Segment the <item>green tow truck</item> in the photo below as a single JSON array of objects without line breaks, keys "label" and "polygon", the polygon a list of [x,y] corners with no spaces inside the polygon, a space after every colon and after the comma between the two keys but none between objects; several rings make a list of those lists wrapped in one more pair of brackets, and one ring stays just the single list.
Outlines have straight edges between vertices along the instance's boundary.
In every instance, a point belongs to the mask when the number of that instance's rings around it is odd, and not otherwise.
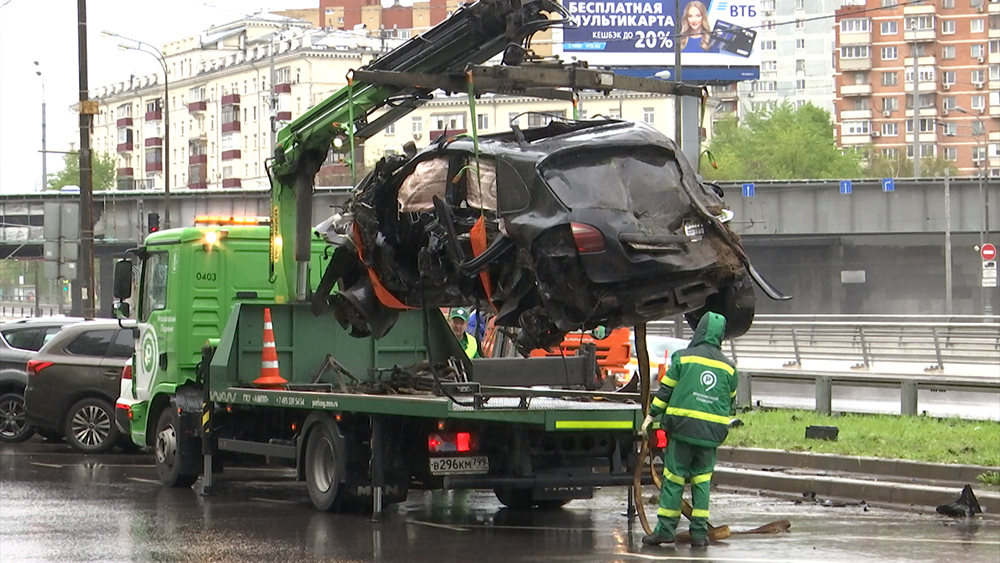
[{"label": "green tow truck", "polygon": [[[412,110],[429,88],[355,81],[281,130],[271,167],[273,211],[267,225],[200,225],[153,233],[115,269],[116,315],[135,323],[137,342],[133,365],[117,405],[117,421],[136,445],[152,447],[159,476],[165,486],[189,487],[201,476],[207,489],[222,466],[266,460],[293,465],[318,510],[366,507],[377,513],[388,504],[403,501],[411,488],[431,489],[491,488],[503,504],[513,507],[552,507],[592,495],[594,486],[631,485],[638,456],[636,430],[644,415],[637,395],[602,391],[593,350],[575,357],[467,359],[438,308],[402,310],[394,326],[382,338],[357,338],[331,313],[315,315],[310,300],[324,270],[336,254],[311,226],[313,177],[337,138],[365,138]],[[481,0],[372,63],[365,69],[425,73],[460,73],[468,64],[480,64],[533,33],[557,23],[563,8],[548,0]],[[265,310],[269,313],[282,384],[258,386],[265,347]],[[134,315],[128,310],[134,287]]]}]

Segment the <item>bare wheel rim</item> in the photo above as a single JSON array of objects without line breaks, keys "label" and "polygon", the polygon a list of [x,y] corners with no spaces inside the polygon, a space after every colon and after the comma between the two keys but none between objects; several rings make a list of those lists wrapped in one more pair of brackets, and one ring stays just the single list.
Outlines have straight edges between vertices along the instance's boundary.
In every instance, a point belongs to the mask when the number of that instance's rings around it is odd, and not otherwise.
[{"label": "bare wheel rim", "polygon": [[22,432],[26,425],[26,417],[23,402],[11,399],[0,404],[0,435],[7,437],[12,437],[17,435]]},{"label": "bare wheel rim", "polygon": [[155,456],[158,464],[171,465],[176,458],[177,452],[177,437],[176,432],[173,426],[169,425],[164,428],[157,434],[157,438],[155,444]]},{"label": "bare wheel rim", "polygon": [[322,436],[318,440],[314,454],[311,459],[313,483],[317,490],[322,493],[330,491],[333,485],[334,477],[336,466],[333,451],[333,445],[328,437]]},{"label": "bare wheel rim", "polygon": [[111,434],[112,422],[105,410],[95,405],[87,405],[77,411],[73,416],[71,424],[71,432],[78,443],[88,447],[94,447],[103,444]]}]

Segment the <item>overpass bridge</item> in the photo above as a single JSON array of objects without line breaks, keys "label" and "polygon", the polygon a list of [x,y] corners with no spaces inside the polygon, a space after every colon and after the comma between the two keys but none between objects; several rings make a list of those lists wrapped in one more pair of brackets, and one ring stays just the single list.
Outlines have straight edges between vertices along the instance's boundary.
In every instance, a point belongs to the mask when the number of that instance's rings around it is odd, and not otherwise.
[{"label": "overpass bridge", "polygon": [[[989,178],[964,177],[950,179],[948,214],[943,178],[896,179],[891,192],[877,179],[852,181],[848,190],[837,180],[765,181],[750,185],[723,183],[727,203],[735,213],[733,228],[741,237],[756,267],[777,287],[796,298],[779,304],[763,298],[757,304],[760,313],[783,314],[982,314],[988,309],[1000,311],[997,288],[980,288],[982,262],[977,249],[982,236],[996,244],[1000,241],[1000,182]],[[147,232],[147,212],[165,213],[163,193],[146,191],[111,191],[94,193],[95,243],[101,312],[109,309],[111,262],[126,249],[135,246]],[[37,259],[42,253],[45,202],[77,200],[76,194],[39,193],[35,194],[0,195],[0,258]],[[171,192],[169,200],[172,226],[191,225],[197,215],[269,216],[269,191],[260,189],[182,190]],[[314,225],[339,209],[350,193],[351,187],[317,188],[313,216]],[[945,236],[949,221],[952,244],[952,280],[950,288],[945,275]],[[945,311],[949,292],[953,310]]]}]

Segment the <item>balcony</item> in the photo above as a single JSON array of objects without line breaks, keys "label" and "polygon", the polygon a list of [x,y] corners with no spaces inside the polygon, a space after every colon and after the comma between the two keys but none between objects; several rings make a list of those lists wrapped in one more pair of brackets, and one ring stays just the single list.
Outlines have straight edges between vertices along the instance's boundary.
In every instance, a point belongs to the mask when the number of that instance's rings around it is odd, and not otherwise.
[{"label": "balcony", "polygon": [[163,145],[163,137],[152,137],[144,139],[144,147],[159,147]]},{"label": "balcony", "polygon": [[241,151],[237,149],[233,150],[226,150],[222,151],[221,156],[221,160],[226,160],[241,159]]},{"label": "balcony", "polygon": [[[934,81],[923,81],[919,83],[918,90],[919,92],[928,93],[933,93],[938,91],[938,84]],[[904,86],[904,91],[911,94],[914,90],[914,82],[907,82]]]},{"label": "balcony", "polygon": [[221,97],[221,105],[224,106],[239,104],[240,102],[240,94],[226,94]]},{"label": "balcony", "polygon": [[[922,56],[917,58],[917,62],[918,66],[937,66],[936,56]],[[912,69],[913,65],[913,57],[905,57],[904,60],[904,66],[906,70]]]},{"label": "balcony", "polygon": [[148,122],[149,121],[157,121],[162,120],[162,110],[155,110],[153,111],[148,111],[145,113],[144,120]]},{"label": "balcony", "polygon": [[[936,117],[938,114],[937,108],[933,106],[920,107],[918,114],[919,114],[919,117],[927,117],[929,118]],[[912,119],[914,115],[914,112],[912,108],[905,110],[905,115],[907,119]]]},{"label": "balcony", "polygon": [[146,168],[146,172],[158,172],[163,170],[163,165],[162,161],[155,161],[153,162],[146,162],[145,166]]},{"label": "balcony", "polygon": [[133,119],[130,117],[123,117],[118,119],[117,119],[116,123],[117,127],[122,128],[129,128],[133,126]]},{"label": "balcony", "polygon": [[932,42],[936,41],[936,35],[937,33],[935,29],[920,29],[915,31],[909,30],[904,31],[902,41],[907,43],[918,42]]},{"label": "balcony", "polygon": [[841,96],[870,96],[872,92],[872,86],[869,84],[856,84],[852,85],[843,85],[840,89]]},{"label": "balcony", "polygon": [[131,166],[126,168],[117,168],[117,176],[120,178],[131,178],[134,174],[134,170]]},{"label": "balcony", "polygon": [[205,112],[207,109],[207,101],[195,101],[187,104],[188,112],[194,114],[192,113]]},{"label": "balcony", "polygon": [[872,36],[871,32],[859,32],[857,33],[841,33],[839,37],[840,43],[842,45],[871,45],[872,41]]},{"label": "balcony", "polygon": [[291,83],[282,83],[280,84],[274,84],[274,92],[277,94],[291,94]]},{"label": "balcony", "polygon": [[154,186],[153,183],[154,183],[153,179],[131,178],[132,177],[124,178],[120,177],[116,179],[117,189],[122,191],[137,190],[152,190]]},{"label": "balcony", "polygon": [[859,134],[841,135],[840,140],[841,145],[860,145],[867,144],[872,142],[872,133],[866,134]]},{"label": "balcony", "polygon": [[[938,138],[936,134],[932,132],[922,132],[919,136],[919,143],[934,144],[938,142]],[[905,136],[905,143],[909,144],[913,142],[913,134],[908,132]]]},{"label": "balcony", "polygon": [[132,141],[127,141],[129,142],[121,143],[117,144],[117,148],[116,149],[118,153],[128,152],[134,150],[134,146]]},{"label": "balcony", "polygon": [[849,71],[872,70],[872,59],[868,57],[866,58],[841,58],[839,62],[839,70],[844,71]]},{"label": "balcony", "polygon": [[224,178],[222,181],[222,188],[241,188],[241,180],[238,178]]},{"label": "balcony", "polygon": [[203,164],[207,164],[207,154],[191,154],[189,157],[189,165]]},{"label": "balcony", "polygon": [[840,121],[847,121],[870,120],[873,112],[870,110],[844,110],[840,112]]},{"label": "balcony", "polygon": [[237,132],[241,131],[240,124],[239,120],[227,123],[223,123],[221,126],[221,130],[223,133],[232,132]]},{"label": "balcony", "polygon": [[467,132],[467,129],[456,129],[452,130],[450,129],[448,130],[434,130],[430,131],[428,139],[432,141],[443,135],[447,134],[448,136],[453,137]]},{"label": "balcony", "polygon": [[203,179],[198,180],[189,180],[187,187],[192,190],[199,189],[207,189],[207,181]]},{"label": "balcony", "polygon": [[291,121],[292,117],[292,113],[289,111],[280,111],[276,113],[276,119],[280,121]]}]

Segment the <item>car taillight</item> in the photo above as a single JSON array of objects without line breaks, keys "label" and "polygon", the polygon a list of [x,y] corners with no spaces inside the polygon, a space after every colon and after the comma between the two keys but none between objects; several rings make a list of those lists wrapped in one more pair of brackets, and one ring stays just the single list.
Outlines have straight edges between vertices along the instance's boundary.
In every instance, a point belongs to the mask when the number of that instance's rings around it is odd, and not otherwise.
[{"label": "car taillight", "polygon": [[121,378],[123,380],[132,380],[132,365],[124,365]]},{"label": "car taillight", "polygon": [[475,438],[470,432],[435,432],[428,435],[428,448],[429,452],[436,453],[448,452],[449,453],[460,453],[473,451],[476,449]]},{"label": "car taillight", "polygon": [[27,370],[30,375],[38,375],[40,371],[55,364],[52,362],[47,362],[33,359],[27,362]]},{"label": "car taillight", "polygon": [[573,238],[578,252],[583,253],[592,253],[605,251],[606,246],[605,239],[600,230],[593,226],[579,223],[572,223],[571,226]]}]

